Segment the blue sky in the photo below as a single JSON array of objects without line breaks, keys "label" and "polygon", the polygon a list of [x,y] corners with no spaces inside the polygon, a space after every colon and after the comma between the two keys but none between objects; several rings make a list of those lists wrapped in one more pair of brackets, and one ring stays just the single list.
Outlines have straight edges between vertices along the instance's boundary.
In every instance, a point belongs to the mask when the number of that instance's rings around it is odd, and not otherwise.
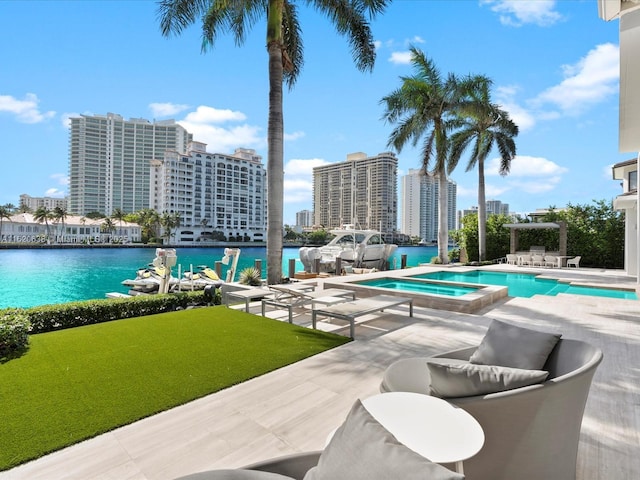
[{"label": "blue sky", "polygon": [[[594,0],[448,0],[396,0],[371,25],[377,48],[376,66],[371,74],[356,70],[347,43],[318,12],[301,7],[305,65],[294,89],[285,91],[285,224],[295,224],[295,211],[312,208],[312,167],[345,160],[348,153],[363,152],[371,155],[391,150],[387,145],[391,126],[382,121],[381,99],[400,85],[399,76],[412,74],[408,53],[410,44],[422,49],[444,74],[483,74],[493,79],[492,99],[504,107],[521,129],[510,176],[499,177],[494,161],[489,162],[487,172],[487,198],[509,203],[512,211],[524,213],[540,208],[613,199],[622,189],[611,177],[611,164],[636,157],[634,153],[618,153],[618,23],[600,20]],[[254,26],[243,47],[236,47],[231,36],[221,36],[213,49],[203,55],[199,25],[176,37],[164,38],[159,31],[155,1],[38,1],[0,0],[0,161],[0,204],[17,203],[22,192],[34,196],[64,196],[68,189],[68,118],[73,115],[117,113],[126,118],[176,119],[212,152],[231,153],[236,147],[253,148],[266,159],[268,79],[264,21]],[[451,178],[458,183],[458,210],[477,204],[477,171],[465,172],[465,157]],[[408,146],[398,154],[400,175],[420,166],[419,152]]]}]

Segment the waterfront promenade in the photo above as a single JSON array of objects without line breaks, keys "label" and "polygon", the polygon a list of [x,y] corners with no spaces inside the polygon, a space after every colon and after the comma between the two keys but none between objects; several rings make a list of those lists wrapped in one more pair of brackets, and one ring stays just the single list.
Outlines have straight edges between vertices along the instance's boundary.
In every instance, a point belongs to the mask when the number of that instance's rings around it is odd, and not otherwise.
[{"label": "waterfront promenade", "polygon": [[[0,474],[0,480],[43,479],[95,479],[164,480],[207,469],[235,467],[283,454],[322,448],[328,434],[341,423],[356,398],[364,398],[377,393],[383,370],[393,361],[406,356],[427,355],[478,343],[493,318],[533,328],[561,332],[565,338],[581,339],[600,347],[604,353],[604,360],[595,376],[585,413],[579,450],[577,480],[627,479],[640,478],[640,457],[636,454],[640,439],[640,385],[638,374],[640,362],[640,309],[638,301],[567,295],[554,297],[510,298],[475,314],[463,314],[415,307],[414,318],[408,317],[407,307],[398,307],[381,316],[375,316],[356,327],[356,339],[351,343],[160,414],[123,427]],[[610,284],[634,285],[634,279],[621,277],[619,272],[582,269],[553,273]],[[322,325],[345,334],[348,326],[335,323]],[[311,318],[298,316],[295,323],[308,324]]]}]

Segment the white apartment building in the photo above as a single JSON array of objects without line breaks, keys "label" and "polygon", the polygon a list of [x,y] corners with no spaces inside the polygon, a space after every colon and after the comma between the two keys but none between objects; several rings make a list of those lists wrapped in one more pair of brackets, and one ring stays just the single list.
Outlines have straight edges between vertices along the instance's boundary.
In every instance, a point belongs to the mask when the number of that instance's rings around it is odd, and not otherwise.
[{"label": "white apartment building", "polygon": [[[412,237],[417,237],[426,242],[437,242],[439,213],[438,208],[438,199],[439,185],[437,176],[427,175],[420,169],[410,169],[407,175],[402,177],[401,210],[401,232]],[[449,230],[454,230],[456,226],[457,194],[457,184],[449,178],[447,182],[448,207],[447,216]]]},{"label": "white apartment building", "polygon": [[2,222],[0,232],[0,243],[12,243],[32,245],[55,244],[124,244],[141,242],[141,227],[137,224],[104,219],[92,219],[75,215],[65,216],[64,221],[52,219],[45,222],[38,222],[31,213],[22,213],[11,216],[9,221]]},{"label": "white apartment building", "polygon": [[299,227],[301,229],[313,226],[313,212],[309,210],[303,210],[296,213],[296,227]]},{"label": "white apartment building", "polygon": [[265,240],[267,191],[266,173],[260,156],[250,149],[238,149],[231,155],[206,152],[206,144],[199,142],[190,142],[186,155],[176,151],[167,151],[162,160],[156,159],[151,162],[151,173],[149,177],[150,207],[161,213],[179,213],[180,225],[170,242],[180,244],[211,241],[218,238],[216,234],[222,234],[228,240],[261,242]]},{"label": "white apartment building", "polygon": [[108,216],[117,208],[129,213],[150,207],[150,177],[151,161],[155,159],[163,159],[166,150],[185,153],[191,136],[183,127],[171,120],[156,122],[135,118],[126,120],[118,114],[109,113],[105,115],[83,115],[71,118],[69,156],[69,197],[68,212],[82,216],[95,211]]},{"label": "white apartment building", "polygon": [[20,207],[29,209],[29,210],[34,212],[41,207],[51,210],[57,208],[61,208],[64,210],[68,210],[68,198],[40,197],[32,197],[27,194],[20,194]]},{"label": "white apartment building", "polygon": [[329,229],[338,228],[346,224],[354,224],[357,228],[378,230],[385,234],[391,234],[397,231],[397,169],[398,161],[394,153],[386,152],[370,157],[363,153],[359,152],[347,155],[347,160],[313,168],[313,200],[314,224]]}]

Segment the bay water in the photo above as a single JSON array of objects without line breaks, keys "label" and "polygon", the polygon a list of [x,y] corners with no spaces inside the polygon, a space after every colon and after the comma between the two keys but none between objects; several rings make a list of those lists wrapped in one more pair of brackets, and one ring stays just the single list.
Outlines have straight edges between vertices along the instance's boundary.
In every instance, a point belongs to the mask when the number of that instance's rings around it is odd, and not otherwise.
[{"label": "bay water", "polygon": [[[128,287],[121,285],[122,280],[135,278],[137,270],[152,262],[155,256],[155,249],[151,248],[68,248],[0,249],[0,308],[15,307],[26,308],[41,305],[104,298],[108,292],[127,293]],[[201,265],[214,266],[215,262],[221,260],[224,254],[224,247],[176,248],[177,264],[171,271],[177,277],[179,264],[182,272]],[[400,268],[402,255],[407,255],[407,266],[414,266],[429,262],[437,253],[437,247],[431,246],[399,247],[390,260],[392,267]],[[241,247],[235,281],[239,279],[239,274],[244,268],[254,265],[256,258],[262,261],[263,278],[266,278],[266,247]],[[284,247],[283,252],[283,276],[288,276],[289,259],[296,259],[296,272],[304,270],[299,260],[298,247]],[[224,279],[228,266],[223,265],[222,271]]]}]

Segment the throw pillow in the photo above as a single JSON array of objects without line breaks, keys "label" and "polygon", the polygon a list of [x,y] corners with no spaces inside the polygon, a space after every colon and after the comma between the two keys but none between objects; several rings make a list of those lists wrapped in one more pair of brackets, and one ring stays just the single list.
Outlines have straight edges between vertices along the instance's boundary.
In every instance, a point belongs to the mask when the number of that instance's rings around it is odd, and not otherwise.
[{"label": "throw pillow", "polygon": [[536,370],[528,370],[506,367],[471,364],[446,364],[428,361],[427,365],[429,369],[431,381],[430,388],[431,395],[443,398],[475,396],[508,390],[542,382],[547,378],[549,372]]},{"label": "throw pillow", "polygon": [[309,470],[303,480],[335,480],[339,479],[360,480],[386,480],[390,479],[417,480],[457,480],[464,479],[463,475],[453,472],[438,464],[431,462],[402,444],[373,417],[358,400],[351,409],[345,421],[338,429],[321,455],[317,466]]},{"label": "throw pillow", "polygon": [[546,333],[505,323],[494,319],[477,349],[470,358],[470,363],[489,365],[494,365],[533,370],[541,370],[544,366],[549,355],[561,337],[561,334]]}]

